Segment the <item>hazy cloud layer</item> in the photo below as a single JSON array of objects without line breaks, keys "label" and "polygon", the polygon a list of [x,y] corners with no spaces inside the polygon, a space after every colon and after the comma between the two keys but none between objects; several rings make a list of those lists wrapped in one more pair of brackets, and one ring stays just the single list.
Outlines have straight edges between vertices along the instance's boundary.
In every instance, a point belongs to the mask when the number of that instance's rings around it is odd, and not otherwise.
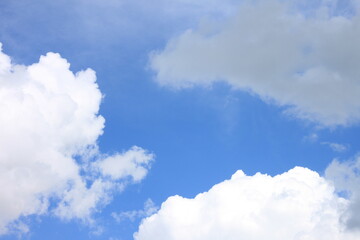
[{"label": "hazy cloud layer", "polygon": [[[137,43],[137,48],[142,45],[142,41],[149,42],[167,36],[172,33],[184,30],[188,26],[192,26],[202,15],[208,15],[220,17],[232,14],[237,8],[233,7],[238,0],[200,0],[196,1],[184,0],[155,0],[151,1],[143,0],[132,1],[114,0],[62,0],[58,1],[38,0],[32,1],[30,5],[28,0],[3,1],[0,13],[4,17],[0,23],[0,37],[16,50],[20,49],[24,51],[32,52],[33,48],[43,48],[49,47],[68,51],[61,45],[68,43],[77,50],[77,54],[86,54],[85,58],[91,50],[95,54],[100,49],[108,54],[113,52],[114,48],[104,47],[109,44],[122,46],[126,43],[128,48],[132,49],[135,45],[124,42],[130,39]],[[37,32],[32,27],[35,23],[37,27]],[[22,43],[25,38],[27,44]],[[99,48],[101,44],[105,45]],[[139,37],[140,31],[142,35]]]},{"label": "hazy cloud layer", "polygon": [[[9,56],[0,51],[0,190],[0,235],[9,231],[9,224],[20,217],[36,214],[43,214],[49,211],[62,218],[79,218],[85,221],[90,221],[92,213],[97,210],[98,206],[108,203],[111,198],[111,192],[122,189],[127,182],[138,182],[144,178],[153,159],[153,155],[138,147],[134,147],[127,152],[116,154],[112,156],[105,156],[98,151],[96,142],[98,137],[102,134],[104,126],[104,118],[98,115],[99,108],[102,96],[97,86],[95,72],[89,69],[73,74],[69,69],[69,63],[58,54],[50,53],[40,57],[39,62],[28,66],[12,64]],[[110,161],[115,167],[110,170],[108,166]],[[55,207],[49,208],[51,201]]]},{"label": "hazy cloud layer", "polygon": [[[333,183],[314,172],[306,168],[297,167],[287,172],[273,177],[259,173],[253,176],[247,176],[241,171],[236,172],[230,179],[216,185],[207,192],[201,193],[191,200],[180,196],[172,196],[165,201],[157,213],[143,220],[138,231],[134,236],[136,240],[181,240],[185,239],[198,240],[226,239],[231,240],[243,239],[260,240],[266,239],[275,240],[291,239],[296,240],[316,240],[320,239],[339,240],[352,240],[359,239],[360,232],[350,229],[349,223],[354,218],[348,218],[347,214],[349,210],[355,217],[359,215],[359,205],[355,206],[352,198],[346,199],[338,196],[334,191]],[[350,171],[346,168],[340,175]]]},{"label": "hazy cloud layer", "polygon": [[360,18],[357,13],[357,8],[348,1],[346,7],[335,1],[322,1],[322,5],[316,2],[311,6],[303,6],[300,1],[294,1],[295,5],[291,5],[287,2],[274,0],[268,1],[261,0],[256,2],[246,1],[240,6],[237,14],[225,23],[217,24],[202,22],[198,28],[187,31],[171,40],[162,51],[152,53],[150,63],[151,67],[156,73],[156,80],[162,85],[178,88],[190,87],[198,85],[208,86],[217,81],[225,81],[234,88],[244,90],[256,95],[266,101],[287,107],[287,113],[328,126],[351,124],[360,120],[360,86],[358,61],[360,61],[360,49],[357,41],[360,37]]}]

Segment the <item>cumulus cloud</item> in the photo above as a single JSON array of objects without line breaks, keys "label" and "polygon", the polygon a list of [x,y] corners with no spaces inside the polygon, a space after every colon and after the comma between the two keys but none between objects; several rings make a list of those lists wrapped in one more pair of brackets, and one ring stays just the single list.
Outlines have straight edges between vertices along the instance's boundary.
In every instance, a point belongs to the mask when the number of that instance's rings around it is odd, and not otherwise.
[{"label": "cumulus cloud", "polygon": [[359,71],[360,52],[356,39],[360,38],[360,17],[357,13],[357,7],[351,5],[352,1],[347,2],[351,11],[339,11],[340,5],[335,1],[323,1],[324,4],[312,4],[306,7],[302,1],[294,1],[296,5],[283,1],[273,0],[269,1],[261,0],[259,1],[245,1],[240,5],[238,13],[224,24],[219,24],[214,27],[210,24],[203,23],[198,29],[191,29],[169,41],[164,50],[151,53],[150,66],[156,73],[156,80],[162,85],[178,88],[190,87],[200,85],[208,86],[217,81],[225,81],[234,88],[250,92],[266,101],[287,107],[286,113],[327,126],[346,125],[360,121],[360,90]]},{"label": "cumulus cloud", "polygon": [[[143,149],[135,147],[126,152],[108,156],[101,154],[97,147],[97,139],[103,133],[104,123],[104,118],[98,114],[100,104],[102,97],[96,81],[95,71],[88,69],[74,74],[69,69],[70,64],[57,53],[48,53],[40,58],[39,62],[28,66],[13,64],[9,56],[3,53],[0,46],[0,182],[0,235],[10,231],[14,225],[14,220],[34,214],[52,213],[64,219],[79,218],[85,221],[90,220],[93,212],[97,211],[97,207],[108,203],[111,198],[111,192],[122,188],[125,183],[140,181],[144,178],[149,168],[154,156]],[[109,170],[111,164],[115,168]]]},{"label": "cumulus cloud", "polygon": [[[308,168],[296,167],[289,171],[273,177],[258,173],[253,176],[247,176],[242,171],[238,171],[229,179],[214,186],[207,192],[199,194],[194,199],[189,199],[178,196],[172,196],[165,201],[157,213],[143,220],[138,231],[134,236],[135,240],[178,240],[189,239],[193,240],[242,239],[260,240],[264,239],[275,240],[291,239],[296,240],[315,240],[319,239],[342,240],[352,240],[359,239],[360,232],[352,231],[346,227],[344,216],[351,204],[351,199],[341,197],[335,193],[333,184],[328,180]],[[358,211],[353,215],[358,215]]]}]

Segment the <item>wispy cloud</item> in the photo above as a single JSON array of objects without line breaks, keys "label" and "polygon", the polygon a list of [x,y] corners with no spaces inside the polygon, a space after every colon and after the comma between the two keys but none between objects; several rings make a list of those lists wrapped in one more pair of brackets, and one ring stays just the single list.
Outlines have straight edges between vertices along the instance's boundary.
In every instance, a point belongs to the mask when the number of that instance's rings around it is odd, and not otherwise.
[{"label": "wispy cloud", "polygon": [[303,138],[304,141],[311,142],[317,142],[319,138],[318,134],[314,133],[312,133],[308,135]]},{"label": "wispy cloud", "polygon": [[127,211],[118,213],[114,212],[111,214],[114,219],[118,222],[121,222],[125,220],[135,221],[137,219],[144,218],[152,215],[158,211],[158,209],[159,209],[151,199],[147,199],[144,204],[144,208],[140,210]]},{"label": "wispy cloud", "polygon": [[321,144],[329,146],[333,151],[338,152],[345,152],[348,148],[347,146],[342,144],[330,142],[321,142]]}]

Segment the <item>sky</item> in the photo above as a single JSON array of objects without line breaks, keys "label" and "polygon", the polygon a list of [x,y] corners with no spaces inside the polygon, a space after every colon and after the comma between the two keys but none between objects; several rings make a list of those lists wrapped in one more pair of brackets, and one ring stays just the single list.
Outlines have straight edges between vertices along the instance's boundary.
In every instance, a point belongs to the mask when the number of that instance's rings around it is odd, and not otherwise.
[{"label": "sky", "polygon": [[360,3],[356,0],[197,0],[136,0],[57,0],[0,0],[0,240],[10,239],[179,240],[245,239],[294,240],[354,240],[360,238],[360,79],[360,47]]}]

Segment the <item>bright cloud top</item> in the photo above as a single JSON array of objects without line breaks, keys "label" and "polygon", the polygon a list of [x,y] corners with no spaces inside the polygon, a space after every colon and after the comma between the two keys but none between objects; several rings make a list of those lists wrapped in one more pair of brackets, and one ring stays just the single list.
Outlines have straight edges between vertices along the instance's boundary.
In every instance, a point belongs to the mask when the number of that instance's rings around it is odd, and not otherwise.
[{"label": "bright cloud top", "polygon": [[360,17],[356,14],[352,16],[341,16],[336,9],[337,1],[323,1],[327,4],[314,7],[302,6],[301,10],[284,1],[246,1],[241,6],[237,14],[225,23],[217,24],[203,22],[198,29],[187,31],[170,41],[163,51],[152,53],[150,65],[157,74],[156,79],[160,84],[177,88],[190,87],[196,85],[210,85],[216,81],[225,81],[236,89],[246,90],[257,95],[263,99],[287,107],[287,112],[295,115],[300,118],[314,121],[326,126],[351,124],[360,120],[360,83],[359,79],[360,71],[358,64],[360,60],[360,51],[357,40],[360,36]]},{"label": "bright cloud top", "polygon": [[138,232],[134,234],[135,240],[181,240],[185,239],[198,240],[215,240],[222,239],[235,240],[242,239],[261,240],[265,239],[274,240],[290,239],[295,240],[316,240],[320,239],[339,240],[352,240],[359,239],[360,233],[352,230],[346,225],[347,217],[346,213],[353,199],[342,198],[335,194],[333,184],[328,180],[306,168],[297,167],[287,172],[273,177],[258,173],[253,176],[247,176],[241,171],[236,172],[230,179],[216,185],[207,192],[202,193],[191,199],[175,196],[169,198],[163,203],[159,212],[143,220]]},{"label": "bright cloud top", "polygon": [[[106,204],[111,198],[111,192],[117,189],[122,189],[125,183],[140,181],[145,177],[154,156],[143,149],[135,146],[127,152],[116,154],[112,156],[103,156],[97,149],[96,139],[102,134],[104,126],[104,118],[98,115],[99,108],[102,96],[96,83],[95,71],[89,69],[73,74],[69,69],[70,64],[58,54],[50,53],[40,57],[39,62],[28,66],[12,64],[10,58],[0,51],[0,155],[0,235],[21,225],[13,223],[20,217],[27,216],[33,214],[43,214],[50,211],[59,217],[68,219],[77,218],[87,221],[91,220],[91,214],[96,211],[98,206]],[[50,202],[56,202],[55,207],[49,209]],[[115,165],[114,169],[109,169],[108,163]]]}]

